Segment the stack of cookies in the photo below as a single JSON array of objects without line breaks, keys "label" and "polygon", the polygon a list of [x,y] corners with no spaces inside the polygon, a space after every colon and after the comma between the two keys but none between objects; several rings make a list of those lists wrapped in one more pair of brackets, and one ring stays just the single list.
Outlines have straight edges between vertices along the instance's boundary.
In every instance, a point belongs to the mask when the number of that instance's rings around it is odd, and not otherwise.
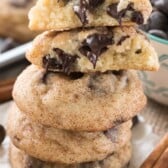
[{"label": "stack of cookies", "polygon": [[132,118],[144,107],[146,100],[139,80],[135,70],[157,70],[159,66],[157,56],[154,49],[144,34],[137,29],[137,25],[145,23],[151,12],[151,6],[148,0],[43,0],[38,0],[36,5],[30,12],[30,28],[34,30],[48,30],[36,38],[33,43],[32,47],[27,53],[27,59],[32,63],[18,78],[14,86],[13,95],[15,102],[10,111],[8,126],[8,130],[12,143],[10,149],[10,160],[13,168],[118,168],[122,168],[127,166],[131,157],[131,134]]}]

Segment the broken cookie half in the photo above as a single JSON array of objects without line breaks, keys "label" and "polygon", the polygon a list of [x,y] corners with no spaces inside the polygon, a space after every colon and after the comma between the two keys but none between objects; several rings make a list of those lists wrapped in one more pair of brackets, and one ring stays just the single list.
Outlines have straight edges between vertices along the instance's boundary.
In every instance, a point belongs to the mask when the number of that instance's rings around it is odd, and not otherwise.
[{"label": "broken cookie half", "polygon": [[31,63],[36,65],[42,68],[45,68],[49,71],[60,71],[68,74],[72,72],[94,72],[98,71],[100,72],[104,72],[108,70],[126,70],[130,69],[143,70],[158,70],[159,67],[157,54],[152,46],[149,41],[143,33],[139,31],[132,27],[100,27],[98,28],[78,29],[74,30],[61,32],[51,31],[46,32],[37,37],[34,41],[31,49],[27,53],[27,58]]}]

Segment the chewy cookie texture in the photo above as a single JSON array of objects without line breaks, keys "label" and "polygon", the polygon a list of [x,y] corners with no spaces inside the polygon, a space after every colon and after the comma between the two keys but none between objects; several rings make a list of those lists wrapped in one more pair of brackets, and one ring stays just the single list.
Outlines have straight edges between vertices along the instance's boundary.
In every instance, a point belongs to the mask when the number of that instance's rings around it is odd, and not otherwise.
[{"label": "chewy cookie texture", "polygon": [[36,122],[32,121],[22,113],[19,110],[14,104],[10,113],[8,125],[8,131],[11,137],[12,142],[19,148],[25,151],[30,155],[40,159],[45,160],[52,162],[56,162],[70,164],[86,162],[101,160],[112,153],[119,150],[123,146],[129,142],[131,137],[131,121],[126,122],[108,130],[104,131],[89,132],[79,131],[78,132],[74,131],[61,130],[56,128],[45,126]]},{"label": "chewy cookie texture", "polygon": [[28,15],[27,17],[28,12],[33,5],[35,4],[36,0],[1,0],[0,5],[0,26],[0,36],[3,37],[10,37],[19,42],[25,42],[33,39],[37,34],[37,32],[33,32],[29,30],[28,25]]},{"label": "chewy cookie texture", "polygon": [[36,4],[31,10],[29,14],[30,22],[29,27],[34,30],[43,30],[47,31],[37,37],[34,41],[32,46],[26,54],[27,59],[34,65],[31,65],[22,72],[17,79],[13,91],[13,97],[16,103],[10,110],[10,115],[8,121],[8,133],[11,139],[10,156],[10,160],[13,168],[21,168],[25,167],[38,168],[123,168],[127,166],[131,157],[131,119],[144,107],[146,100],[142,87],[135,70],[149,70],[153,71],[159,68],[156,52],[144,34],[137,29],[137,25],[146,23],[152,9],[149,0],[42,0],[38,0]]},{"label": "chewy cookie texture", "polygon": [[13,96],[17,105],[23,113],[27,114],[31,118],[40,122],[46,125],[62,129],[71,130],[96,131],[101,130],[105,130],[130,119],[137,114],[146,103],[146,99],[143,93],[142,86],[135,71],[110,71],[105,73],[81,74],[71,74],[69,77],[61,73],[50,73],[46,74],[44,69],[40,69],[33,65],[31,65],[19,76],[15,84],[13,92]]},{"label": "chewy cookie texture", "polygon": [[114,27],[116,28],[108,27],[101,27],[97,28],[79,29],[76,30],[60,32],[52,31],[46,32],[42,34],[35,39],[32,47],[27,54],[27,58],[31,63],[43,68],[45,68],[50,71],[61,71],[65,73],[76,72],[82,72],[86,73],[91,72],[97,72],[95,71],[104,72],[110,70],[126,70],[130,69],[147,70],[156,70],[159,68],[158,59],[157,55],[154,49],[144,34],[133,27]]},{"label": "chewy cookie texture", "polygon": [[146,23],[147,19],[151,12],[152,8],[150,2],[147,0],[61,0],[57,1],[51,0],[38,0],[35,6],[31,10],[29,14],[30,23],[29,25],[31,29],[36,30],[49,30],[53,29],[58,31],[62,30],[66,30],[70,29],[84,26],[85,27],[110,26],[126,25],[141,24]]},{"label": "chewy cookie texture", "polygon": [[25,168],[29,167],[34,168],[127,168],[128,163],[131,156],[131,146],[129,142],[128,144],[120,148],[121,149],[108,156],[103,160],[92,162],[85,163],[73,164],[69,165],[56,163],[46,162],[30,156],[23,151],[22,151],[17,148],[12,144],[11,143],[9,151],[10,161],[13,168]]}]

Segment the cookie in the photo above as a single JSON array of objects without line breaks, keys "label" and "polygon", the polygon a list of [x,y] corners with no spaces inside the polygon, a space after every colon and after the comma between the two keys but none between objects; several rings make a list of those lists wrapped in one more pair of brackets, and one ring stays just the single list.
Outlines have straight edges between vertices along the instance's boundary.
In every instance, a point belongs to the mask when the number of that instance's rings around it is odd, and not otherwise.
[{"label": "cookie", "polygon": [[152,8],[149,0],[87,0],[62,0],[58,1],[44,0],[38,0],[35,6],[31,10],[29,14],[30,23],[29,26],[32,30],[51,30],[53,29],[58,31],[62,30],[66,30],[79,27],[87,27],[108,26],[129,25],[142,24],[146,22],[152,10]]},{"label": "cookie", "polygon": [[20,42],[25,42],[33,39],[37,33],[38,32],[33,32],[29,30],[28,25],[28,12],[31,7],[35,4],[36,0],[1,0],[0,5],[0,36],[5,37],[10,37]]},{"label": "cookie", "polygon": [[41,125],[32,121],[27,117],[19,111],[15,104],[14,104],[10,111],[8,123],[8,133],[12,141],[18,148],[23,150],[30,155],[45,161],[64,163],[69,164],[85,162],[88,162],[96,160],[101,160],[118,149],[129,141],[131,137],[131,130],[130,130],[132,123],[129,121],[106,131],[98,132],[78,132],[62,130],[51,127]]},{"label": "cookie", "polygon": [[129,161],[131,157],[131,147],[129,143],[116,152],[110,155],[106,158],[104,160],[91,162],[88,163],[84,163],[69,165],[55,163],[47,162],[42,161],[28,155],[24,152],[15,147],[13,144],[10,145],[9,156],[10,161],[12,166],[12,168],[30,168],[28,167],[35,168],[126,168]]},{"label": "cookie", "polygon": [[137,75],[134,71],[109,71],[105,73],[93,73],[89,74],[73,73],[68,76],[62,73],[46,73],[46,71],[35,66],[31,65],[18,77],[14,86],[13,97],[19,109],[32,119],[43,124],[57,128],[70,130],[91,131],[105,130],[125,121],[129,120],[139,112],[143,108],[146,103],[146,99],[140,82]]},{"label": "cookie", "polygon": [[132,27],[119,27],[115,28],[109,27],[103,27],[95,29],[94,28],[88,29],[82,29],[74,30],[70,31],[60,32],[51,31],[44,33],[36,38],[31,48],[27,54],[27,58],[31,63],[36,65],[47,69],[51,71],[61,71],[66,73],[75,72],[85,72],[83,73],[93,72],[97,71],[104,72],[108,70],[132,69],[143,70],[156,70],[159,68],[158,59],[157,55],[154,49],[150,43],[146,38],[144,34]]}]

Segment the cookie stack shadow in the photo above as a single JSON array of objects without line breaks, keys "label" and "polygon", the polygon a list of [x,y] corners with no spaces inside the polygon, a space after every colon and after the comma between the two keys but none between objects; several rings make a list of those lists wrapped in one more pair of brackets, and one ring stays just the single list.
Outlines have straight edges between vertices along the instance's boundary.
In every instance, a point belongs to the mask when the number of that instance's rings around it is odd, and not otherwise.
[{"label": "cookie stack shadow", "polygon": [[132,118],[144,107],[146,100],[142,87],[135,70],[147,70],[154,71],[159,68],[156,52],[144,34],[137,29],[137,25],[145,23],[151,12],[151,6],[149,2],[145,0],[141,2],[136,0],[126,1],[86,0],[58,1],[42,0],[38,0],[36,5],[32,9],[29,14],[30,22],[30,28],[34,30],[47,31],[38,36],[34,41],[32,46],[25,56],[32,64],[23,71],[17,79],[13,91],[13,97],[15,102],[11,108],[8,120],[8,133],[11,139],[10,152],[9,152],[12,168],[103,168],[120,168],[127,167],[131,157],[131,136]]}]

